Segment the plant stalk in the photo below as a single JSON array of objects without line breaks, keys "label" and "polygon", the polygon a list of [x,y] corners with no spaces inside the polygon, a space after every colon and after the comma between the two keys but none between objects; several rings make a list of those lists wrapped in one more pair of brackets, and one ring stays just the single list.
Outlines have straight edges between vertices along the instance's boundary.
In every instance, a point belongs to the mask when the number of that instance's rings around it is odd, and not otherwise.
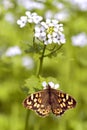
[{"label": "plant stalk", "polygon": [[29,130],[28,127],[29,123],[28,125],[29,114],[29,110],[27,110],[26,117],[25,126],[25,130]]},{"label": "plant stalk", "polygon": [[40,58],[40,62],[39,69],[37,75],[38,78],[41,73],[42,72],[43,60],[46,47],[46,45],[44,45],[43,51],[41,57]]},{"label": "plant stalk", "polygon": [[[41,57],[40,58],[40,63],[37,75],[38,78],[40,74],[41,74],[43,62],[44,55],[46,47],[46,45],[44,45],[44,46]],[[28,125],[29,127],[28,121],[29,123],[28,119],[29,121],[29,112],[30,114],[29,110],[27,110],[26,117],[25,126],[25,130],[29,130],[29,128]]]}]

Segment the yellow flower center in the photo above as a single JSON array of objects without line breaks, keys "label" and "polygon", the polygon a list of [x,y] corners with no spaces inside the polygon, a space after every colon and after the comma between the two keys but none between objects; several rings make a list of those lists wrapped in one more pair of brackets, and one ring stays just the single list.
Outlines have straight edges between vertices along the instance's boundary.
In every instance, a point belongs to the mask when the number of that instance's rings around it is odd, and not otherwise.
[{"label": "yellow flower center", "polygon": [[47,34],[52,34],[54,31],[54,27],[49,27],[47,30]]}]

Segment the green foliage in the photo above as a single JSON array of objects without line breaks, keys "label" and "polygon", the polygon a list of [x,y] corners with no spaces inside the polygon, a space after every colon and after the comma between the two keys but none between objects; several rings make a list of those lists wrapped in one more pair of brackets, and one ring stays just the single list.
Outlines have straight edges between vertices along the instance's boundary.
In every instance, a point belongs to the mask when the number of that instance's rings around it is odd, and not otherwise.
[{"label": "green foliage", "polygon": [[32,76],[25,80],[25,84],[23,85],[26,86],[22,88],[23,91],[27,91],[28,94],[34,93],[36,91],[43,89],[42,84],[45,80],[47,83],[51,81],[52,82],[56,84],[58,83],[58,79],[57,81],[56,78],[51,77],[47,77],[47,78],[39,76],[40,77],[38,77],[34,75],[32,75]]},{"label": "green foliage", "polygon": [[28,87],[29,91],[29,93],[31,93],[35,92],[35,89],[37,89],[37,90],[41,88],[41,83],[39,78],[33,75],[25,81],[25,86]]}]

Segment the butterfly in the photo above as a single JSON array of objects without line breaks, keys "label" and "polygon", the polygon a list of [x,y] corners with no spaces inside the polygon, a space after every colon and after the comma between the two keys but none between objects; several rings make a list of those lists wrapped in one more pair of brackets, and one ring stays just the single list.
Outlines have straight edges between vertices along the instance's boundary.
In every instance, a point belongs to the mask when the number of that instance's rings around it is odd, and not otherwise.
[{"label": "butterfly", "polygon": [[74,98],[67,94],[59,90],[57,90],[53,88],[50,88],[52,87],[48,84],[44,90],[36,92],[37,93],[32,94],[25,99],[24,98],[23,105],[24,107],[28,109],[34,110],[37,114],[43,117],[48,116],[51,111],[54,115],[58,116],[63,114],[67,109],[74,108],[76,106],[76,102]]}]

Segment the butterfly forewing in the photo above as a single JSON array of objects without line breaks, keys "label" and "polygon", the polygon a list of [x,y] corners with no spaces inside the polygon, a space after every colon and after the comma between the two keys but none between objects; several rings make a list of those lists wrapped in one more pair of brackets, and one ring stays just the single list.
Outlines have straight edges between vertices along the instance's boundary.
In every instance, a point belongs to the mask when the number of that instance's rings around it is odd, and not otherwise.
[{"label": "butterfly forewing", "polygon": [[26,98],[23,102],[24,107],[28,108],[29,109],[35,110],[40,116],[47,116],[51,110],[51,108],[49,104],[49,99],[48,90],[46,89],[47,90],[37,92],[37,93],[32,94]]},{"label": "butterfly forewing", "polygon": [[51,103],[51,107],[53,114],[57,115],[61,115],[68,109],[75,107],[76,103],[75,99],[68,95],[69,94],[64,93],[61,91],[53,89],[51,89],[51,98],[50,96]]}]

